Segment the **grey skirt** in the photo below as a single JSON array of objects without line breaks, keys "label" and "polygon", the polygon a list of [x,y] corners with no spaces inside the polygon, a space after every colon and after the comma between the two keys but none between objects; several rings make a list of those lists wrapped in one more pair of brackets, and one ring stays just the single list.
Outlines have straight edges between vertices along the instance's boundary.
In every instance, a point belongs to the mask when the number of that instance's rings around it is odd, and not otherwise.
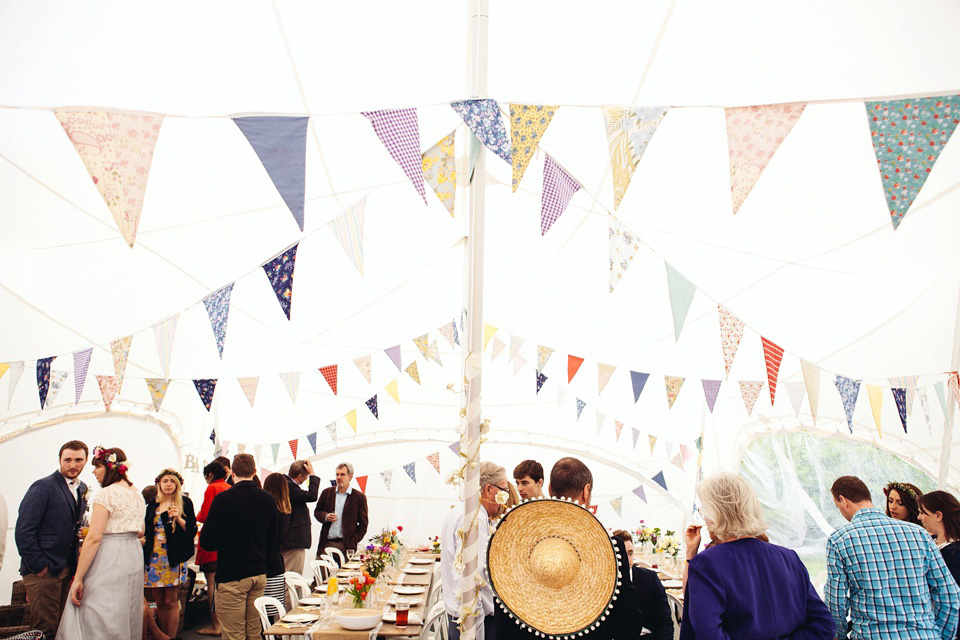
[{"label": "grey skirt", "polygon": [[144,571],[143,552],[136,533],[104,534],[98,552],[85,576],[82,603],[79,607],[67,600],[57,635],[57,640],[142,640],[144,589],[143,591]]}]

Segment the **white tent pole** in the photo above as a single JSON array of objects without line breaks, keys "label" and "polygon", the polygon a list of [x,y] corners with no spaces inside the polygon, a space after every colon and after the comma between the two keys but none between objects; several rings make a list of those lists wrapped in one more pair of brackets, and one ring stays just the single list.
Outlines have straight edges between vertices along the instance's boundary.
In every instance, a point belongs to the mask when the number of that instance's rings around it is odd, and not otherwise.
[{"label": "white tent pole", "polygon": [[[956,403],[955,399],[948,399],[942,443],[938,479],[938,488],[944,491],[947,487],[951,453],[951,445],[953,433],[953,427]],[[951,360],[951,371],[960,371],[960,288],[958,288],[958,301],[955,316],[955,331],[953,349]]]},{"label": "white tent pole", "polygon": [[[485,155],[476,136],[468,131],[470,151],[468,157],[477,157],[467,192],[468,206],[468,229],[466,253],[465,288],[466,303],[465,344],[466,355],[464,364],[465,380],[466,431],[461,443],[461,452],[467,462],[464,472],[464,521],[465,535],[462,554],[463,574],[461,578],[461,615],[466,611],[476,611],[478,615],[470,615],[463,620],[461,636],[464,640],[476,640],[482,608],[480,604],[478,584],[483,578],[479,572],[479,556],[486,551],[478,546],[478,519],[488,517],[481,509],[477,452],[480,444],[481,408],[481,369],[483,346],[484,199],[485,181]],[[467,37],[467,94],[473,99],[486,97],[487,87],[488,0],[468,0]]]}]

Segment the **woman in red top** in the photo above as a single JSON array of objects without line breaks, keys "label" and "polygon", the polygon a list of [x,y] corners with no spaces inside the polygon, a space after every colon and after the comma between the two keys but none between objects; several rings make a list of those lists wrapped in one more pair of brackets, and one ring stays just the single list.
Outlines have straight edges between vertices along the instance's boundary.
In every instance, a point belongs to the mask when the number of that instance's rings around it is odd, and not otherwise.
[{"label": "woman in red top", "polygon": [[[221,627],[214,607],[215,577],[217,566],[217,551],[207,551],[198,546],[196,557],[196,561],[204,575],[207,585],[207,597],[211,620],[210,627],[198,630],[197,633],[202,635],[221,636]],[[202,507],[196,518],[198,522],[204,523],[208,515],[213,500],[216,495],[230,488],[229,484],[225,481],[226,471],[219,462],[212,462],[205,467],[203,471],[205,479],[208,485],[205,491]]]}]

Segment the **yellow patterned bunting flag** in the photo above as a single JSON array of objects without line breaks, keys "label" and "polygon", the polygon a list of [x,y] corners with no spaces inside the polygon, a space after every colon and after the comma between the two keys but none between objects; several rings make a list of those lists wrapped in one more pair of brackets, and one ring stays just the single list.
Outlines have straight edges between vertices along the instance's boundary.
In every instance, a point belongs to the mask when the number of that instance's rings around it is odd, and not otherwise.
[{"label": "yellow patterned bunting flag", "polygon": [[516,191],[524,173],[546,130],[553,118],[559,106],[555,105],[542,105],[510,104],[511,142],[513,147],[512,162],[512,191]]},{"label": "yellow patterned bunting flag", "polygon": [[421,155],[422,169],[424,179],[433,190],[449,213],[453,218],[456,192],[456,183],[455,130]]},{"label": "yellow patterned bunting flag", "polygon": [[117,384],[117,390],[119,391],[122,385],[127,365],[132,338],[133,335],[111,341],[111,350],[116,374]]},{"label": "yellow patterned bunting flag", "polygon": [[664,375],[666,392],[668,401],[668,408],[672,408],[683,384],[685,380],[685,377],[675,376],[668,376]]},{"label": "yellow patterned bunting flag", "polygon": [[417,382],[418,385],[421,384],[420,378],[416,361],[414,360],[407,366],[405,370],[412,379]]},{"label": "yellow patterned bunting flag", "polygon": [[618,209],[638,164],[657,129],[668,111],[668,107],[657,106],[649,107],[605,106],[603,110],[608,145],[610,154],[614,192],[614,209]]}]

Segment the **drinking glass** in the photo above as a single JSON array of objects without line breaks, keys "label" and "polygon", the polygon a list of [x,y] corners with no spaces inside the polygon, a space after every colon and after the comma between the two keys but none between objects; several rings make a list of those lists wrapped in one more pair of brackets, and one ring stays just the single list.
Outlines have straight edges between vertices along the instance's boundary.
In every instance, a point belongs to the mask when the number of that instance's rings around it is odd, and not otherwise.
[{"label": "drinking glass", "polygon": [[404,629],[408,623],[410,603],[409,599],[398,597],[396,603],[395,610],[396,608],[396,621],[395,625],[400,629]]}]

